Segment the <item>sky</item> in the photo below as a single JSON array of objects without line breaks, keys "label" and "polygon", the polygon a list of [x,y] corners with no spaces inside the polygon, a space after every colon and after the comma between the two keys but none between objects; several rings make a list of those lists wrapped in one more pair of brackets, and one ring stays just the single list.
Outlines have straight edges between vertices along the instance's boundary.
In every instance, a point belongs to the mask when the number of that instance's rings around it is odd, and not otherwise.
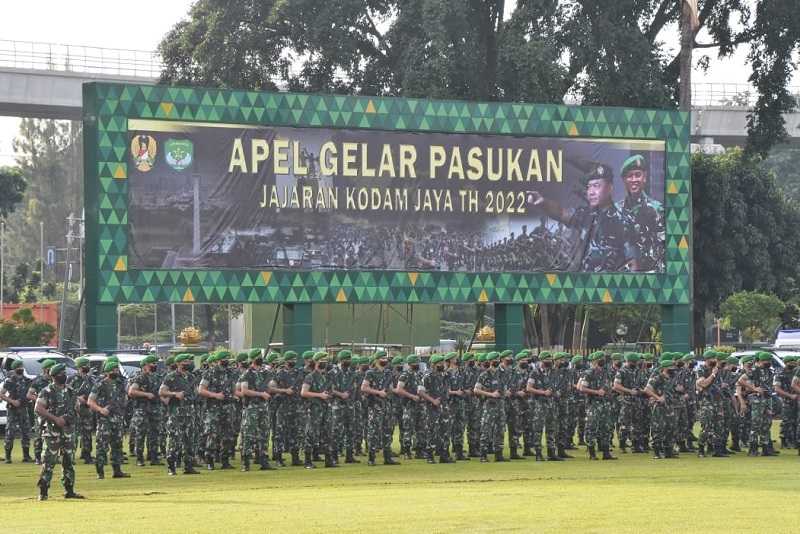
[{"label": "sky", "polygon": [[[69,2],[62,0],[2,0],[0,23],[0,39],[143,50],[154,50],[163,36],[175,23],[184,18],[194,0],[137,0],[133,2],[117,0],[82,0],[78,2]],[[735,83],[746,84],[749,70],[745,64],[746,50],[741,50],[730,59],[714,61],[708,73],[695,72],[693,82]],[[19,118],[0,116],[0,165],[13,164],[12,141],[17,132]],[[512,11],[513,3],[507,1],[506,12]],[[701,56],[700,51],[695,51],[695,60]],[[699,35],[698,42],[704,41]]]}]

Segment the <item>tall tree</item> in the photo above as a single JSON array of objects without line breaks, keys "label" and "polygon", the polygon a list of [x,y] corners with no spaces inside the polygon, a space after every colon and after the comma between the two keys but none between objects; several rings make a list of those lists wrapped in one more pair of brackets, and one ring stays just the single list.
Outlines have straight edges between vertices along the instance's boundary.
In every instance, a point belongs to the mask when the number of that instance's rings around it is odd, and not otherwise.
[{"label": "tall tree", "polygon": [[13,167],[5,167],[0,167],[0,219],[5,219],[15,209],[17,205],[22,199],[27,185],[19,168]]}]

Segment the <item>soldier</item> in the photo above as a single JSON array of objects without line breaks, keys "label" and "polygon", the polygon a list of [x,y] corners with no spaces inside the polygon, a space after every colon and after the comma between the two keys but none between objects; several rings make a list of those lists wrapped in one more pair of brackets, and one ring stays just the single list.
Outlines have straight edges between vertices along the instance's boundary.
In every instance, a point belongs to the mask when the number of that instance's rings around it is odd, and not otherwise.
[{"label": "soldier", "polygon": [[7,420],[5,432],[5,464],[12,464],[11,455],[15,438],[21,439],[21,445],[23,452],[23,463],[28,463],[34,461],[30,456],[30,432],[31,426],[28,416],[28,403],[27,394],[28,386],[24,376],[23,364],[21,360],[15,360],[10,367],[11,373],[5,380],[0,388],[0,400],[7,402]]},{"label": "soldier", "polygon": [[585,197],[588,205],[574,210],[567,210],[551,200],[545,198],[536,191],[529,191],[527,197],[529,204],[540,207],[549,216],[579,232],[578,246],[568,270],[587,272],[608,272],[628,270],[635,271],[639,270],[639,253],[636,243],[637,236],[633,232],[634,225],[628,214],[620,210],[613,202],[613,171],[605,164],[596,164],[582,180],[585,190]]},{"label": "soldier", "polygon": [[572,441],[569,432],[569,405],[568,398],[570,394],[571,382],[571,374],[568,369],[569,361],[569,354],[562,352],[556,352],[553,356],[553,378],[554,376],[553,386],[554,398],[557,416],[558,426],[556,437],[557,454],[560,459],[569,459],[574,458],[566,452],[567,443]]},{"label": "soldier", "polygon": [[[792,393],[796,396],[796,400],[800,398],[800,365],[797,365],[795,371],[793,377],[792,376],[791,389]],[[798,450],[798,455],[800,455],[800,435],[797,435],[796,446]],[[795,361],[800,361],[799,359]],[[800,428],[797,430],[800,431]]]},{"label": "soldier", "polygon": [[[306,422],[308,415],[308,408],[309,400],[298,394],[297,403],[298,401],[297,416],[297,431],[296,442],[299,445],[305,443],[305,438]],[[298,392],[302,389],[302,385],[306,376],[314,371],[315,365],[314,359],[315,352],[312,350],[307,350],[300,355],[304,365],[299,370],[299,387]],[[322,461],[318,445],[313,446],[313,461]]]},{"label": "soldier", "polygon": [[250,463],[253,458],[260,466],[260,471],[275,469],[269,464],[267,451],[270,429],[268,404],[271,398],[269,384],[273,379],[274,375],[271,371],[263,369],[263,358],[261,349],[254,349],[249,353],[250,367],[244,371],[239,379],[238,386],[241,395],[243,407],[242,426],[242,463],[241,470],[245,472],[250,470]]},{"label": "soldier", "polygon": [[546,432],[547,457],[548,461],[564,461],[557,455],[556,448],[558,428],[557,409],[554,398],[554,380],[552,364],[553,364],[552,353],[543,350],[539,355],[539,366],[531,371],[527,381],[526,390],[533,400],[532,420],[533,432],[532,442],[534,447],[536,461],[543,461],[542,448],[542,435]]},{"label": "soldier", "polygon": [[113,478],[128,478],[130,474],[122,472],[121,467],[123,458],[122,453],[124,426],[124,401],[121,393],[117,387],[116,382],[119,375],[119,364],[115,361],[106,361],[102,370],[106,376],[93,387],[87,401],[89,408],[98,414],[97,438],[97,455],[95,465],[98,480],[104,479],[104,467],[108,460],[108,452],[110,448],[113,473]]},{"label": "soldier", "polygon": [[164,465],[158,458],[159,450],[159,433],[161,421],[160,401],[158,397],[158,391],[160,383],[155,372],[157,361],[157,356],[151,355],[144,358],[141,363],[141,369],[132,379],[128,388],[128,396],[133,399],[134,407],[132,422],[132,427],[136,429],[135,451],[137,458],[137,466],[144,466],[145,456],[144,457],[145,440],[147,441],[148,457],[151,465]]},{"label": "soldier", "polygon": [[631,439],[632,452],[644,452],[641,445],[641,428],[638,428],[642,421],[637,421],[639,399],[643,394],[638,383],[638,369],[639,355],[633,352],[625,353],[625,364],[617,371],[614,381],[613,389],[621,396],[620,403],[620,450],[625,454],[627,439]]},{"label": "soldier", "polygon": [[674,375],[673,360],[668,358],[660,361],[658,373],[650,377],[644,391],[650,399],[652,413],[651,418],[652,423],[654,459],[670,458],[677,458],[672,440],[676,416],[672,399],[674,391],[671,381]]},{"label": "soldier", "polygon": [[367,415],[366,417],[367,401],[366,396],[362,394],[360,387],[370,364],[369,358],[365,356],[357,356],[353,364],[356,368],[356,383],[358,386],[356,389],[357,393],[355,397],[355,440],[354,455],[363,455],[363,448],[366,437],[366,433]]},{"label": "soldier", "polygon": [[781,400],[782,404],[780,432],[782,448],[794,448],[798,447],[797,436],[798,402],[798,395],[792,392],[792,381],[797,369],[797,360],[795,356],[789,355],[784,358],[785,367],[780,372],[775,374],[774,383],[775,390]]},{"label": "soldier", "polygon": [[384,352],[378,351],[379,357],[376,361],[377,366],[366,371],[359,390],[365,397],[367,404],[367,430],[368,466],[375,466],[377,449],[383,449],[384,465],[398,465],[400,464],[391,458],[390,409],[388,398],[391,387],[391,372],[387,369],[388,360]]},{"label": "soldier", "polygon": [[602,460],[613,460],[617,459],[610,454],[610,447],[614,422],[611,415],[610,396],[612,384],[609,374],[605,369],[605,354],[600,351],[590,354],[591,369],[584,372],[578,384],[578,389],[587,396],[587,404],[586,441],[590,460],[597,460],[596,447],[603,452]]},{"label": "soldier", "polygon": [[456,460],[469,461],[468,457],[464,455],[464,433],[466,424],[465,419],[465,405],[464,376],[459,365],[460,357],[456,352],[451,352],[445,356],[447,365],[446,374],[448,382],[448,407],[447,411],[449,420],[449,435],[445,435],[445,442],[452,442],[452,450]]},{"label": "soldier", "polygon": [[[741,451],[739,444],[740,443],[738,415],[736,409],[736,404],[734,400],[734,395],[739,376],[738,368],[739,360],[734,356],[728,356],[725,361],[725,365],[722,374],[721,390],[723,414],[724,414],[722,426],[722,448],[724,453],[729,454],[734,454]],[[729,433],[732,437],[732,446],[730,451],[726,448]]]},{"label": "soldier", "polygon": [[[528,395],[526,390],[529,371],[529,351],[521,351],[515,355],[516,367],[513,372],[510,387],[513,395],[510,400],[509,419],[509,431],[513,430],[513,434],[509,434],[510,454],[510,460],[521,459],[533,455],[530,449],[531,445],[527,431],[527,423],[530,418],[529,404],[527,399]],[[523,446],[523,455],[519,456],[517,452],[522,442]]]},{"label": "soldier", "polygon": [[685,390],[687,394],[687,411],[686,428],[682,431],[687,441],[687,448],[690,453],[696,451],[694,444],[696,439],[693,433],[694,425],[696,421],[696,415],[697,407],[695,357],[691,352],[686,354],[682,358],[685,364],[683,375],[683,382]]},{"label": "soldier", "polygon": [[761,456],[774,456],[779,454],[773,450],[771,439],[771,428],[773,413],[771,404],[772,400],[772,387],[774,380],[772,365],[772,353],[760,351],[756,355],[757,365],[750,374],[743,374],[739,379],[736,385],[741,385],[746,393],[750,410],[751,428],[749,439],[749,456],[759,456],[758,447],[761,447]]},{"label": "soldier", "polygon": [[314,449],[321,450],[324,455],[325,467],[330,468],[338,467],[335,457],[335,445],[333,437],[333,425],[330,404],[333,397],[331,393],[332,389],[327,371],[328,355],[324,352],[316,352],[313,359],[315,365],[310,372],[306,374],[301,391],[301,397],[306,400],[306,422],[304,456],[306,469],[314,469],[315,467],[312,461]]},{"label": "soldier", "polygon": [[[272,457],[273,461],[277,461],[277,451],[279,450],[277,428],[277,418],[278,396],[273,388],[270,386],[271,399],[268,403],[269,421],[269,427],[271,431],[271,437]],[[267,384],[274,383],[277,372],[280,356],[277,352],[269,352],[265,359],[266,369],[264,370],[270,374],[270,380]],[[264,445],[266,450],[269,443]]]},{"label": "soldier", "polygon": [[352,464],[361,462],[354,457],[354,442],[356,438],[356,400],[359,387],[356,371],[353,367],[353,358],[350,350],[341,350],[337,355],[338,367],[332,376],[333,382],[332,393],[334,397],[332,408],[332,413],[335,434],[334,441],[337,445],[343,447],[345,454],[345,463]]},{"label": "soldier", "polygon": [[423,447],[426,442],[425,433],[424,417],[420,404],[420,397],[417,393],[419,384],[419,358],[414,354],[406,356],[407,369],[400,375],[395,392],[401,402],[403,423],[400,436],[401,446],[401,453],[409,460],[413,459],[412,450],[416,452],[416,459],[424,459]]},{"label": "soldier", "polygon": [[682,354],[675,352],[672,356],[673,365],[672,376],[673,389],[675,393],[674,397],[675,411],[675,438],[679,452],[684,453],[690,452],[687,443],[688,440],[686,435],[688,416],[688,390],[686,385],[685,374],[686,369]]},{"label": "soldier", "polygon": [[66,387],[66,367],[63,363],[50,366],[50,374],[54,381],[38,392],[35,408],[35,412],[40,420],[39,424],[43,441],[43,463],[38,482],[40,502],[48,499],[48,493],[54,467],[60,456],[62,469],[61,483],[65,491],[64,499],[83,499],[84,497],[74,491],[75,477],[74,460],[75,401],[73,392]]},{"label": "soldier", "polygon": [[192,380],[189,374],[189,367],[192,357],[188,354],[179,354],[174,359],[175,369],[168,373],[159,389],[159,395],[168,406],[167,439],[167,455],[168,473],[171,477],[176,475],[176,467],[179,457],[182,456],[184,469],[183,474],[188,475],[200,474],[193,468],[194,446],[192,439],[192,407],[188,399],[193,388]]},{"label": "soldier", "polygon": [[494,451],[496,463],[508,461],[504,458],[502,447],[498,447],[496,435],[503,432],[504,422],[502,418],[502,405],[504,401],[503,388],[498,370],[498,363],[499,353],[491,352],[485,355],[484,360],[489,366],[478,376],[473,392],[482,399],[482,405],[480,449],[480,461],[484,463],[488,462],[488,455]]},{"label": "soldier", "polygon": [[209,371],[202,379],[197,390],[200,396],[205,398],[207,403],[204,430],[207,436],[205,449],[207,469],[214,470],[214,459],[221,459],[221,470],[233,469],[230,463],[230,439],[233,421],[230,417],[233,397],[235,388],[229,379],[228,370],[230,363],[230,353],[226,351],[220,351],[215,354]]},{"label": "soldier", "polygon": [[465,394],[464,405],[465,412],[464,416],[466,428],[468,447],[468,458],[479,457],[480,445],[480,420],[481,416],[480,399],[473,393],[475,384],[479,374],[479,370],[477,366],[477,356],[468,352],[462,355],[463,390]]},{"label": "soldier", "polygon": [[88,398],[94,385],[93,379],[91,375],[91,367],[87,358],[79,358],[74,361],[79,372],[68,380],[68,388],[72,390],[78,403],[77,412],[77,432],[80,438],[81,445],[82,449],[81,456],[85,464],[90,465],[94,463],[91,453],[92,449],[92,436],[94,432],[95,424],[95,418],[94,414],[87,404]]},{"label": "soldier", "polygon": [[724,410],[722,406],[722,366],[718,365],[720,354],[712,350],[707,350],[698,359],[706,363],[697,372],[696,389],[699,401],[698,412],[698,417],[701,427],[698,446],[698,456],[704,458],[706,451],[713,451],[713,457],[724,457],[728,455],[723,451],[724,429]]},{"label": "soldier", "polygon": [[[51,383],[50,372],[50,368],[56,364],[55,360],[51,359],[45,359],[41,364],[41,374],[35,378],[31,382],[26,395],[29,402],[35,405],[39,392],[41,391]],[[37,418],[35,422],[33,430],[34,436],[34,460],[36,465],[41,465],[41,458],[43,443],[41,423],[41,418]]]},{"label": "soldier", "polygon": [[275,391],[274,396],[278,402],[275,433],[279,436],[278,443],[278,451],[276,455],[276,461],[279,467],[286,467],[283,458],[283,452],[291,452],[291,466],[303,465],[299,456],[299,444],[297,440],[297,427],[299,420],[298,412],[300,407],[299,400],[301,386],[298,382],[302,383],[300,370],[295,367],[297,359],[297,353],[289,350],[282,356],[282,366],[276,373],[274,383],[269,384]]},{"label": "soldier", "polygon": [[569,413],[568,432],[569,440],[566,448],[573,450],[577,448],[572,440],[577,431],[578,434],[578,445],[585,444],[583,438],[583,432],[585,429],[585,398],[577,389],[577,383],[583,370],[585,370],[585,363],[582,355],[574,355],[570,361],[569,377],[570,385],[570,393],[568,397],[569,407]]},{"label": "soldier", "polygon": [[241,429],[244,410],[243,399],[239,385],[239,380],[242,374],[247,371],[250,366],[250,356],[248,352],[242,351],[237,354],[235,367],[229,367],[229,371],[232,375],[232,379],[234,390],[234,395],[231,401],[233,412],[233,416],[229,441],[230,445],[230,457],[235,459],[236,444],[241,434]]},{"label": "soldier", "polygon": [[636,242],[636,246],[640,253],[639,264],[639,270],[660,272],[664,270],[664,254],[665,228],[662,204],[652,198],[646,193],[649,170],[649,165],[645,155],[637,154],[631,156],[624,161],[620,173],[626,189],[626,195],[623,201],[618,203],[617,208],[626,215],[632,225]]},{"label": "soldier", "polygon": [[394,436],[394,428],[397,427],[401,435],[403,428],[401,399],[395,393],[399,378],[403,371],[405,357],[401,355],[396,355],[391,360],[392,384],[392,388],[389,397],[391,408],[392,421],[391,422],[391,432]]}]

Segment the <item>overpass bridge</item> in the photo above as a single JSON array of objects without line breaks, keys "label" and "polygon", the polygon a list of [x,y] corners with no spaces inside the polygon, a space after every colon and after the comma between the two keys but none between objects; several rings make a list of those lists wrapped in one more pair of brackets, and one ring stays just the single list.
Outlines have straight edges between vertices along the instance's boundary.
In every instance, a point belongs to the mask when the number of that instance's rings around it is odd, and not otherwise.
[{"label": "overpass bridge", "polygon": [[[81,84],[92,81],[125,82],[141,84],[156,84],[163,65],[156,51],[113,49],[62,44],[0,40],[0,115],[80,120],[82,103]],[[717,144],[727,147],[743,145],[746,139],[746,117],[755,99],[752,85],[731,83],[701,83],[693,85],[692,143]],[[800,144],[800,113],[790,113],[784,116],[791,143]],[[792,92],[800,95],[800,86]]]}]

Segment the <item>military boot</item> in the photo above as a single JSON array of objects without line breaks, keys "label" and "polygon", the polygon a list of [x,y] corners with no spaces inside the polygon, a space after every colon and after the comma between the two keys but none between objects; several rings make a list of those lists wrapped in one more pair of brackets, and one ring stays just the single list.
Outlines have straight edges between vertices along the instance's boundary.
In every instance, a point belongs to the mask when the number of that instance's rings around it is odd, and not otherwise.
[{"label": "military boot", "polygon": [[663,459],[664,457],[661,451],[660,447],[658,447],[654,445],[653,447],[653,451],[654,455],[653,454],[653,459],[660,460],[658,459]]},{"label": "military boot", "polygon": [[25,463],[32,463],[34,459],[30,456],[29,447],[25,447],[21,450],[23,450],[23,458],[22,462]]},{"label": "military boot", "polygon": [[400,462],[398,462],[392,458],[391,450],[389,449],[384,449],[383,454],[384,459],[383,464],[386,465],[400,465]]},{"label": "military boot", "polygon": [[300,466],[305,464],[300,460],[300,458],[299,449],[293,449],[291,452],[291,459],[292,457],[291,464],[293,466]]},{"label": "military boot", "polygon": [[283,454],[277,454],[274,459],[278,467],[286,467],[286,464],[283,458]]},{"label": "military boot", "polygon": [[176,474],[176,463],[174,459],[175,458],[169,457],[167,458],[168,474],[170,476],[175,476]]},{"label": "military boot", "polygon": [[756,457],[760,455],[759,454],[757,446],[755,443],[752,443],[749,448],[748,456],[752,457]]},{"label": "military boot", "polygon": [[183,473],[185,475],[196,475],[200,473],[194,469],[193,464],[191,459],[185,463]]},{"label": "military boot", "polygon": [[313,454],[312,449],[308,448],[304,450],[304,467],[307,469],[315,469],[316,467],[313,462]]},{"label": "military boot", "polygon": [[479,446],[474,445],[470,444],[468,457],[473,458],[479,458],[481,455],[480,451]]},{"label": "military boot", "polygon": [[320,452],[318,448],[315,447],[313,450],[313,459],[312,457],[313,462],[319,462],[323,461],[323,459]]},{"label": "military boot", "polygon": [[664,457],[668,459],[678,459],[679,455],[675,452],[673,447],[668,447],[665,451]]},{"label": "military boot", "polygon": [[250,457],[246,455],[242,457],[241,468],[241,472],[246,472],[250,471]]},{"label": "military boot", "polygon": [[681,441],[680,443],[679,441],[679,452],[683,453],[687,453],[691,451],[689,449],[687,446],[685,441]]},{"label": "military boot", "polygon": [[104,466],[96,462],[95,466],[98,480],[104,480],[105,477],[104,472]]},{"label": "military boot", "polygon": [[124,473],[121,469],[121,465],[119,464],[114,464],[112,465],[113,473],[112,478],[130,478],[130,474],[126,473]]},{"label": "military boot", "polygon": [[726,452],[724,444],[718,442],[714,444],[714,452],[711,457],[727,457],[729,456]]},{"label": "military boot", "polygon": [[74,499],[81,500],[86,498],[83,495],[76,493],[72,484],[65,484],[65,491],[63,495],[65,499]]},{"label": "military boot", "polygon": [[369,450],[368,455],[368,460],[367,465],[370,466],[375,466],[376,464],[376,455],[374,450]]},{"label": "military boot", "polygon": [[7,449],[9,448],[5,449],[5,459],[4,463],[6,464],[10,464],[12,463],[11,454],[11,449]]},{"label": "military boot", "polygon": [[699,458],[703,458],[706,456],[705,452],[705,448],[703,444],[699,444],[698,447],[697,451],[697,455]]},{"label": "military boot", "polygon": [[155,451],[149,451],[149,461],[151,466],[161,466],[164,464],[160,460],[158,455],[158,451],[153,450]]},{"label": "military boot", "polygon": [[570,459],[574,457],[566,453],[566,450],[562,447],[558,447],[558,457],[562,459]]},{"label": "military boot", "polygon": [[463,448],[458,448],[455,452],[455,460],[462,461],[468,461],[469,459],[468,457],[464,455]]},{"label": "military boot", "polygon": [[780,454],[780,451],[776,450],[774,447],[773,441],[770,440],[767,444],[766,446],[768,449],[772,454],[769,455],[773,456],[776,456]]},{"label": "military boot", "polygon": [[762,448],[762,456],[777,456],[778,454],[774,450],[773,451],[769,445],[764,445]]},{"label": "military boot", "polygon": [[587,445],[587,450],[589,457],[590,460],[598,460],[596,453],[596,450],[594,445]]},{"label": "military boot", "polygon": [[144,467],[145,465],[144,456],[140,454],[137,455],[136,465],[139,467]]},{"label": "military boot", "polygon": [[94,464],[94,460],[89,452],[84,452],[84,453],[81,458],[83,459],[85,465],[90,465]]},{"label": "military boot", "polygon": [[263,453],[259,455],[259,459],[260,471],[272,470],[276,469],[272,466],[271,466],[268,459],[268,455],[264,453]]},{"label": "military boot", "polygon": [[424,460],[428,458],[425,452],[418,448],[417,448],[415,452],[414,459],[420,459]]},{"label": "military boot", "polygon": [[220,469],[225,470],[229,470],[234,469],[232,465],[230,463],[229,458],[226,454],[222,456],[222,461]]},{"label": "military boot", "polygon": [[541,461],[545,461],[545,459],[542,453],[542,449],[540,447],[536,447],[535,450],[535,461],[539,462]]},{"label": "military boot", "polygon": [[209,454],[206,458],[206,464],[207,470],[212,471],[214,470],[214,459],[213,455]]},{"label": "military boot", "polygon": [[495,462],[505,462],[510,461],[505,458],[503,454],[502,449],[500,449],[495,452]]},{"label": "military boot", "polygon": [[525,457],[529,457],[534,456],[534,454],[530,447],[527,445],[526,445],[523,450],[522,456]]},{"label": "military boot", "polygon": [[559,457],[554,448],[550,447],[547,447],[547,460],[550,461],[564,461],[564,459]]},{"label": "military boot", "polygon": [[517,451],[517,448],[511,448],[510,450],[510,454],[509,459],[512,460],[522,460],[526,459],[524,457],[519,455]]},{"label": "military boot", "polygon": [[481,453],[480,456],[480,463],[488,463],[489,461],[486,453]]},{"label": "military boot", "polygon": [[605,460],[617,460],[618,458],[612,455],[610,451],[608,446],[603,447],[602,455],[602,459]]},{"label": "military boot", "polygon": [[39,493],[38,500],[40,501],[44,501],[48,500],[48,487],[46,483],[42,480],[40,479],[38,483],[37,484],[39,488]]},{"label": "military boot", "polygon": [[41,452],[39,451],[40,452],[35,451],[34,454],[34,461],[35,465],[41,465]]},{"label": "military boot", "polygon": [[[345,463],[350,464],[360,463],[360,460],[355,459],[353,451],[353,449],[347,449],[346,452],[346,456]],[[410,452],[409,455],[410,457]]]}]

